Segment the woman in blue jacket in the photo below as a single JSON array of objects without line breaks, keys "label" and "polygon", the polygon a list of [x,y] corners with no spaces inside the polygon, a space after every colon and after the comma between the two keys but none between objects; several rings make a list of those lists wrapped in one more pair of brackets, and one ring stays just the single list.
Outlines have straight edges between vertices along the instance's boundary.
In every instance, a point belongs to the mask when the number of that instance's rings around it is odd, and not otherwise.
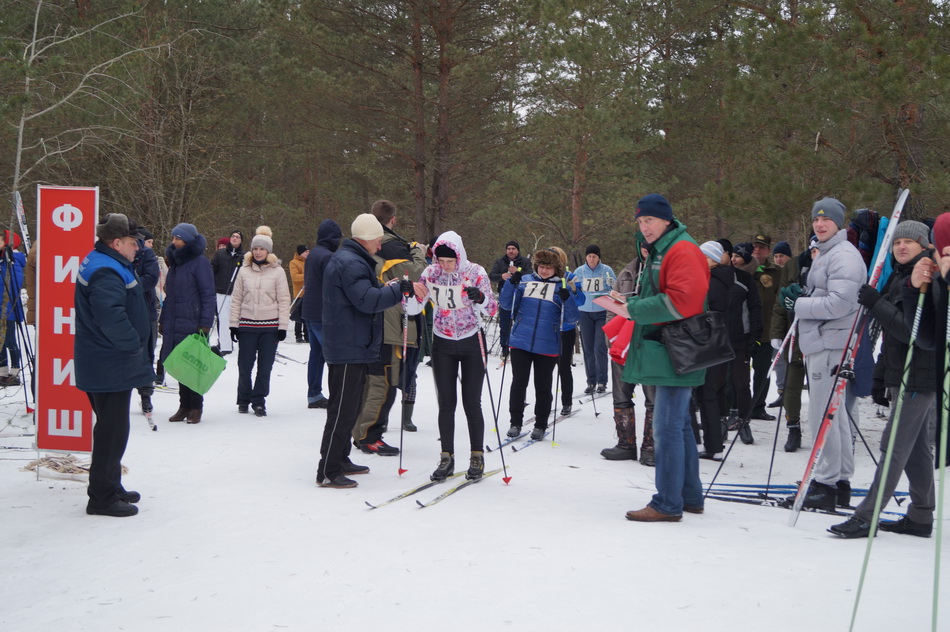
[{"label": "woman in blue jacket", "polygon": [[17,338],[17,324],[25,319],[20,296],[24,281],[24,273],[26,258],[23,253],[19,252],[20,238],[16,233],[12,234],[12,243],[8,243],[11,239],[11,233],[7,229],[0,240],[0,274],[4,294],[0,298],[5,306],[3,315],[7,322],[6,331],[0,356],[0,387],[20,385],[21,356]]},{"label": "woman in blue jacket", "polygon": [[539,250],[533,256],[534,273],[525,275],[516,272],[502,288],[500,300],[502,308],[512,310],[513,324],[509,343],[512,374],[509,408],[511,426],[508,432],[509,437],[519,437],[523,423],[526,392],[531,371],[534,366],[535,404],[535,422],[531,437],[537,440],[542,438],[547,428],[554,398],[552,390],[553,373],[558,361],[561,339],[560,324],[577,324],[578,310],[572,294],[562,279],[564,267],[559,256],[550,250]]},{"label": "woman in blue jacket", "polygon": [[[210,262],[203,254],[206,247],[206,240],[192,224],[180,223],[172,231],[172,242],[166,250],[166,257],[169,267],[165,288],[166,296],[161,313],[159,326],[163,341],[160,358],[163,363],[173,349],[188,336],[198,333],[208,336],[213,325],[216,311],[216,301],[213,271]],[[173,422],[187,421],[192,424],[201,422],[204,396],[179,383],[180,409],[168,419]]]}]

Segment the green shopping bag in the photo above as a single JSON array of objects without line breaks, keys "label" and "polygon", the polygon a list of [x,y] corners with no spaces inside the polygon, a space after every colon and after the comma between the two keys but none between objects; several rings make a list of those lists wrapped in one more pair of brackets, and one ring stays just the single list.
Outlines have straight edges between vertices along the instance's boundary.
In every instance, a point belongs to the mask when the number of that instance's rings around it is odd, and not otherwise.
[{"label": "green shopping bag", "polygon": [[205,336],[196,333],[188,336],[174,348],[163,363],[166,372],[178,381],[197,393],[204,395],[209,391],[225,368],[227,363],[225,359],[214,353],[210,348],[208,340]]}]

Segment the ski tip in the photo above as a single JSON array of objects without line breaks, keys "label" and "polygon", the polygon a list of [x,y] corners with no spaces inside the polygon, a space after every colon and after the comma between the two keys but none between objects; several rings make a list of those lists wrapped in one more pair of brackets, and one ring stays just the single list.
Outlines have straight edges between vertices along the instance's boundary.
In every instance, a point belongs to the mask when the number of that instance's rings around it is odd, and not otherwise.
[{"label": "ski tip", "polygon": [[154,432],[158,430],[157,426],[152,426],[152,431]]},{"label": "ski tip", "polygon": [[506,476],[508,477],[503,477],[503,480],[504,484],[508,485],[510,482],[512,477],[510,476]]},{"label": "ski tip", "polygon": [[416,500],[416,504],[421,508],[425,508],[426,505],[420,501],[418,500]]},{"label": "ski tip", "polygon": [[402,475],[408,471],[407,469],[400,468],[398,469],[398,473],[400,476]]},{"label": "ski tip", "polygon": [[378,507],[372,504],[367,501],[364,501],[368,508],[372,509],[376,509]]}]

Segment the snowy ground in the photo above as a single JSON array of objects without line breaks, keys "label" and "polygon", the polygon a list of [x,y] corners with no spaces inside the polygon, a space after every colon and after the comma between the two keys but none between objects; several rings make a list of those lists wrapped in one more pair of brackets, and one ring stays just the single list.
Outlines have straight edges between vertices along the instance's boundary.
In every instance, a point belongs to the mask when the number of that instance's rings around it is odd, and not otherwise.
[{"label": "snowy ground", "polygon": [[[426,480],[438,461],[435,397],[429,367],[421,367],[415,420],[420,432],[404,436],[404,476],[397,476],[398,459],[360,455],[353,460],[373,467],[357,488],[343,491],[318,488],[314,481],[325,411],[306,409],[306,366],[293,361],[276,365],[266,419],[236,413],[236,357],[230,355],[228,369],[207,398],[200,426],[165,422],[177,408],[177,394],[155,394],[157,432],[150,432],[142,415],[134,415],[124,485],[143,494],[138,517],[124,519],[86,516],[85,482],[20,471],[34,457],[31,419],[23,416],[22,393],[9,389],[0,403],[0,554],[2,558],[0,631],[43,630],[326,630],[332,624],[351,630],[740,630],[847,630],[867,540],[840,540],[824,530],[844,518],[803,512],[796,528],[787,527],[787,510],[708,500],[704,516],[689,515],[679,524],[640,524],[625,520],[624,512],[644,506],[652,496],[654,470],[633,462],[607,462],[598,453],[615,442],[609,402],[598,400],[598,418],[590,404],[557,428],[557,446],[548,441],[517,453],[505,452],[511,485],[494,476],[432,507],[421,510],[412,500],[434,498],[445,486],[373,511],[363,501],[380,502]],[[876,540],[856,626],[858,630],[929,629],[935,540],[882,533]],[[755,445],[737,444],[719,481],[765,483],[776,424],[754,421]],[[789,455],[782,452],[783,429],[772,482],[792,483],[802,476],[808,449]],[[870,402],[862,404],[862,421],[868,441],[876,447],[882,423]],[[866,488],[874,469],[867,451],[859,445],[854,486]],[[286,342],[279,351],[296,360],[306,361],[307,346]],[[468,448],[460,410],[456,442],[461,466]],[[717,463],[701,461],[704,483],[711,479]],[[579,392],[585,382],[579,356],[574,378]],[[489,368],[495,394],[503,371]],[[501,466],[497,452],[487,455],[487,468]],[[950,629],[950,613],[944,611],[941,629]],[[398,446],[399,432],[389,432],[386,440]],[[941,597],[946,604],[950,582],[944,581]]]}]

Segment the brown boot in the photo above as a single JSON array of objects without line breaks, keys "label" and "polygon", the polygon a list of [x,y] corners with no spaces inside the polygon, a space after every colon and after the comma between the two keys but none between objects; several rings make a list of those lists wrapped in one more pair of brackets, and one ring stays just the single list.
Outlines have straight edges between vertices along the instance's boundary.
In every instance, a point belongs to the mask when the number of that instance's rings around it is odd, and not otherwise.
[{"label": "brown boot", "polygon": [[643,442],[642,440],[640,451],[640,463],[646,466],[655,466],[654,446],[652,426],[653,416],[653,411],[648,409],[645,416]]},{"label": "brown boot", "polygon": [[614,447],[601,450],[601,456],[608,460],[637,460],[637,448],[635,418],[634,408],[614,408],[614,419],[619,443]]},{"label": "brown boot", "polygon": [[177,412],[170,417],[169,417],[168,421],[173,422],[177,422],[184,421],[188,416],[189,410],[181,405]]},{"label": "brown boot", "polygon": [[196,424],[201,422],[202,409],[200,408],[189,410],[187,416],[187,424]]}]

